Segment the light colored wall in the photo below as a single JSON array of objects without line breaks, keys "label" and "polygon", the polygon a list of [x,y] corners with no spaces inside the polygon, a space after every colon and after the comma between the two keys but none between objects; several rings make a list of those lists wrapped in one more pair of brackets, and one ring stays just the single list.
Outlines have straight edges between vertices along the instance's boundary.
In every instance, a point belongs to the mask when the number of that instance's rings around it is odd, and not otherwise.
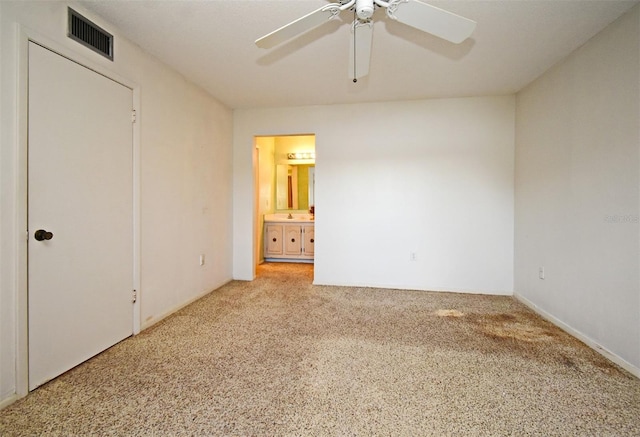
[{"label": "light colored wall", "polygon": [[279,136],[275,137],[275,142],[276,164],[291,164],[289,163],[299,164],[304,163],[304,161],[294,160],[292,161],[287,158],[288,153],[294,153],[315,152],[315,135],[293,135],[291,136]]},{"label": "light colored wall", "polygon": [[[640,8],[636,7],[517,95],[515,247],[515,294],[592,345],[613,352],[622,364],[639,374],[640,364],[639,192],[640,100]],[[538,279],[538,269],[545,267],[545,280]]]},{"label": "light colored wall", "polygon": [[[18,127],[22,122],[17,109],[21,102],[18,91],[26,78],[20,75],[19,26],[45,45],[51,43],[71,54],[75,60],[89,62],[139,86],[140,110],[138,121],[140,132],[140,220],[141,266],[140,315],[143,327],[155,322],[167,314],[228,281],[232,276],[232,111],[175,72],[124,39],[115,28],[77,6],[73,7],[115,35],[115,62],[110,62],[66,37],[66,4],[55,2],[17,2],[1,1],[0,6],[0,110],[3,115],[0,124],[0,188],[2,196],[0,212],[0,375],[0,405],[9,401],[20,387],[21,370],[16,368],[20,329],[16,303],[24,297],[17,292],[22,267],[17,255],[24,242],[25,225],[20,216],[20,206],[24,201],[20,188],[22,147],[18,142]],[[199,254],[206,254],[205,266],[199,267]]]},{"label": "light colored wall", "polygon": [[[251,156],[253,136],[304,133],[316,133],[316,233],[315,284],[356,285],[511,294],[513,285],[513,195],[515,98],[493,97],[252,110],[235,110],[234,118],[234,278],[253,279],[251,222],[253,200]],[[416,252],[416,261],[410,261],[410,252]]]},{"label": "light colored wall", "polygon": [[[256,229],[257,235],[261,236],[264,223],[264,215],[273,213],[275,210],[275,184],[276,180],[275,171],[275,137],[257,137],[255,140],[256,145],[259,149],[259,159],[258,182],[259,191],[258,195],[259,201],[257,221],[258,225]],[[257,258],[260,263],[264,260],[264,243],[262,238],[258,238],[256,242]]]}]

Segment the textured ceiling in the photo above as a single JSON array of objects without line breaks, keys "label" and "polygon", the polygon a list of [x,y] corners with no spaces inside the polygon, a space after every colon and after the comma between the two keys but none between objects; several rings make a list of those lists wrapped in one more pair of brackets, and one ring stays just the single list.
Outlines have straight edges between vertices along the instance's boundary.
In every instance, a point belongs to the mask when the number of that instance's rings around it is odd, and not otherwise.
[{"label": "textured ceiling", "polygon": [[340,17],[268,51],[256,47],[253,40],[328,3],[324,0],[283,0],[111,1],[80,1],[82,6],[112,24],[126,37],[177,70],[231,108],[246,108],[292,106],[508,94],[518,91],[632,7],[637,1],[599,0],[472,0],[429,1],[434,5],[477,21],[478,25],[471,38],[459,45],[452,44],[389,19],[383,10],[376,9],[370,74],[354,84],[347,74],[351,12],[346,11]]}]

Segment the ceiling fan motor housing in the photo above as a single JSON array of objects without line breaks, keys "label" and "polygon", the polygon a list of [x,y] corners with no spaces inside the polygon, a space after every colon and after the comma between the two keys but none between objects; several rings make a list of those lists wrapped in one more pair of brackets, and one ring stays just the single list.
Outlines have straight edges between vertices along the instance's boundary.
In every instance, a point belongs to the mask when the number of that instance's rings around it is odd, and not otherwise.
[{"label": "ceiling fan motor housing", "polygon": [[372,17],[374,11],[374,7],[373,0],[356,0],[356,12],[357,16],[361,19],[366,20]]}]

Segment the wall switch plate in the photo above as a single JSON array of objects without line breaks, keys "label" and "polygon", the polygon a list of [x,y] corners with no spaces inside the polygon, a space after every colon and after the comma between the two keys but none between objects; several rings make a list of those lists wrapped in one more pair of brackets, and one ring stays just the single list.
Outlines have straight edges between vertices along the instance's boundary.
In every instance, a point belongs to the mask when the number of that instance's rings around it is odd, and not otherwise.
[{"label": "wall switch plate", "polygon": [[544,267],[539,267],[539,273],[538,271],[539,279],[545,280],[545,271]]},{"label": "wall switch plate", "polygon": [[410,252],[410,261],[414,261],[414,263],[417,259],[417,255],[416,252]]},{"label": "wall switch plate", "polygon": [[199,265],[202,266],[205,264],[205,255],[203,254],[201,254],[199,258]]}]

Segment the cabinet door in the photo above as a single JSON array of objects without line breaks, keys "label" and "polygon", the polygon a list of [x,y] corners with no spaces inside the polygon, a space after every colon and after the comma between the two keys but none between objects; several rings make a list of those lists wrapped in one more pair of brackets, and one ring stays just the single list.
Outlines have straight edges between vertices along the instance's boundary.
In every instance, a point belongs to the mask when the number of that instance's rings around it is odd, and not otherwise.
[{"label": "cabinet door", "polygon": [[267,224],[265,234],[265,257],[280,256],[283,254],[283,229],[282,225],[277,225]]},{"label": "cabinet door", "polygon": [[284,254],[290,256],[294,256],[299,257],[302,252],[302,240],[301,236],[302,234],[300,225],[285,225],[284,228],[285,239],[284,244]]},{"label": "cabinet door", "polygon": [[303,227],[303,238],[304,242],[303,251],[304,251],[303,255],[306,257],[314,258],[314,246],[315,238],[314,225],[307,225]]}]

